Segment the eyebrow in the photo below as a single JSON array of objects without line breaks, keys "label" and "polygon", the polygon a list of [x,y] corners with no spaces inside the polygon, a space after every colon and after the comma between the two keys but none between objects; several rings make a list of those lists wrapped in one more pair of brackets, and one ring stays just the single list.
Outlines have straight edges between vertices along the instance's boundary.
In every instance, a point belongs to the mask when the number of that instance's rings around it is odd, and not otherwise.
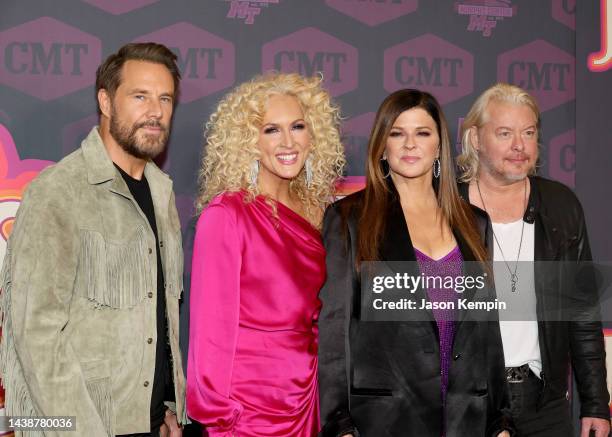
[{"label": "eyebrow", "polygon": [[[521,130],[533,129],[537,129],[537,125],[533,124],[531,125],[526,126],[528,127],[521,128]],[[500,126],[494,129],[497,130],[495,131],[503,129],[512,130],[512,128],[510,127],[504,126]]]},{"label": "eyebrow", "polygon": [[[276,126],[280,123],[274,122],[267,122],[262,124],[262,127],[265,127],[270,125],[272,126]],[[299,122],[304,123],[306,123],[306,121],[302,118],[298,119],[297,119],[289,123],[290,124],[294,124]]]},{"label": "eyebrow", "polygon": [[129,91],[129,94],[150,94],[150,92],[144,89],[140,89],[136,88]]},{"label": "eyebrow", "polygon": [[[424,129],[433,130],[433,127],[427,126],[417,126],[414,128],[415,130]],[[404,129],[403,127],[395,125],[393,125],[391,129]]]},{"label": "eyebrow", "polygon": [[[136,88],[129,91],[128,94],[144,94],[148,95],[152,93],[148,90]],[[174,93],[169,92],[165,92],[165,93],[160,94],[160,96],[165,97],[169,97],[174,98]]]}]

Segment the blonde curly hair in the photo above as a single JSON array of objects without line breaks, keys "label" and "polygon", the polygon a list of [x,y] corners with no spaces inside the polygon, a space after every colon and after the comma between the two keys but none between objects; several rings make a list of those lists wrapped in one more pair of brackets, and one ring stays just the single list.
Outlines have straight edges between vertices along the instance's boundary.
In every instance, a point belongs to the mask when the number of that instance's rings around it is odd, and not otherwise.
[{"label": "blonde curly hair", "polygon": [[304,118],[312,139],[310,152],[312,167],[312,181],[309,188],[305,180],[305,168],[290,184],[290,189],[303,203],[306,217],[315,227],[319,227],[321,214],[325,207],[333,200],[334,184],[341,176],[346,163],[338,129],[340,120],[338,107],[332,104],[329,94],[321,88],[322,77],[305,78],[297,74],[284,74],[272,72],[254,78],[240,85],[222,99],[206,125],[206,141],[198,179],[199,187],[196,202],[196,209],[199,214],[214,197],[224,192],[248,191],[247,201],[251,201],[259,194],[257,188],[250,183],[249,178],[252,163],[259,158],[260,153],[256,146],[268,99],[271,95],[290,95],[296,97],[304,113]]}]

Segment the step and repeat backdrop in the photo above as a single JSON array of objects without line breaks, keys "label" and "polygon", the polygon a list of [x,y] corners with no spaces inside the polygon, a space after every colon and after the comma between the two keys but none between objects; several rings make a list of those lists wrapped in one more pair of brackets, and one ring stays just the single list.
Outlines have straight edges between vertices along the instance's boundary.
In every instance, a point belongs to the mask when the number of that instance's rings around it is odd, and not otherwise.
[{"label": "step and repeat backdrop", "polygon": [[542,109],[543,127],[539,173],[574,187],[585,204],[595,255],[612,261],[611,209],[605,177],[610,174],[609,149],[612,86],[606,15],[612,8],[611,0],[244,0],[1,0],[0,5],[0,233],[0,259],[3,255],[22,191],[40,170],[74,151],[97,120],[94,90],[95,70],[106,56],[130,41],[155,41],[167,45],[177,54],[183,77],[181,100],[176,110],[169,148],[159,165],[173,177],[179,211],[184,227],[192,217],[197,172],[203,143],[203,125],[222,96],[236,85],[266,70],[294,71],[308,76],[322,72],[326,86],[342,109],[344,143],[348,160],[347,177],[339,189],[344,194],[362,187],[366,142],[376,109],[386,94],[401,88],[421,88],[434,94],[443,105],[457,151],[460,147],[457,127],[478,93],[499,80],[524,87],[538,99]]}]

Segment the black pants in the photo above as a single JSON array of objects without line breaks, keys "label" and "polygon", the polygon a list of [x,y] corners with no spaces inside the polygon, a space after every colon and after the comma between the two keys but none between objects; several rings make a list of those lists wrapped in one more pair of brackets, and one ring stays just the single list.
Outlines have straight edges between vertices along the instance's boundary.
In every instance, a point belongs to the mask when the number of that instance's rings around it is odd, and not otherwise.
[{"label": "black pants", "polygon": [[564,397],[552,400],[542,405],[540,409],[535,411],[542,387],[542,381],[531,372],[528,377],[521,383],[508,383],[511,400],[511,411],[518,437],[573,437],[574,433],[568,400]]}]

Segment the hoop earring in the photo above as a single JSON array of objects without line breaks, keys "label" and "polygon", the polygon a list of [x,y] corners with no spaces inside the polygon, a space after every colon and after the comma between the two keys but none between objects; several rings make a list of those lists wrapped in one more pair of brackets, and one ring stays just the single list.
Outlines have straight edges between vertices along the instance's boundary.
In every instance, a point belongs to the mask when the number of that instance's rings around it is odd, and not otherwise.
[{"label": "hoop earring", "polygon": [[312,155],[309,155],[306,161],[305,166],[305,180],[307,188],[312,188],[313,179],[312,160]]},{"label": "hoop earring", "polygon": [[387,160],[384,156],[383,158],[380,159],[381,165],[383,169],[383,178],[387,179],[390,176],[391,170]]},{"label": "hoop earring", "polygon": [[433,163],[433,175],[435,178],[439,178],[441,170],[441,164],[439,158],[436,158]]},{"label": "hoop earring", "polygon": [[257,185],[257,181],[259,170],[259,160],[255,160],[251,163],[250,167],[249,180],[250,186],[252,189],[256,189]]}]

